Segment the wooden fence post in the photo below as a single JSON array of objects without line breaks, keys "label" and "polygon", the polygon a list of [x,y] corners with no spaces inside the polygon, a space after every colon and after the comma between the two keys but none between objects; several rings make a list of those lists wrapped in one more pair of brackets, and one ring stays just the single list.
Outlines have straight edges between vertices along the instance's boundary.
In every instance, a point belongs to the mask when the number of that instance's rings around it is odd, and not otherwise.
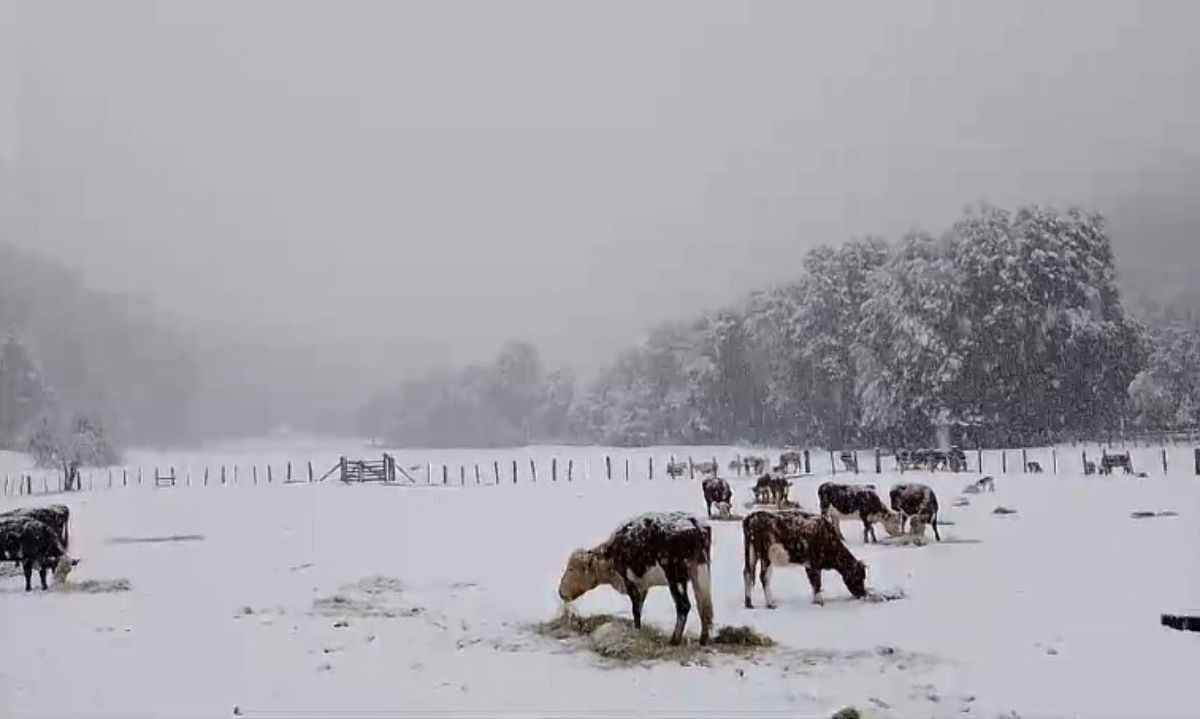
[{"label": "wooden fence post", "polygon": [[648,479],[653,481],[654,475],[654,461],[652,455],[648,460]]},{"label": "wooden fence post", "polygon": [[285,482],[292,482],[292,463],[289,459],[286,466],[286,475]]},{"label": "wooden fence post", "polygon": [[530,460],[531,478],[533,482],[537,482],[537,476],[535,459],[531,458]]},{"label": "wooden fence post", "polygon": [[1168,453],[1165,447],[1161,451],[1162,466],[1164,474],[1168,474]]},{"label": "wooden fence post", "polygon": [[624,469],[625,481],[629,481],[630,477],[630,462],[629,458],[625,458],[624,465]]},{"label": "wooden fence post", "polygon": [[442,466],[442,472],[443,486],[448,485],[448,466],[444,464]]},{"label": "wooden fence post", "polygon": [[876,447],[874,451],[875,469],[876,474],[882,474],[882,461],[880,448]]},{"label": "wooden fence post", "polygon": [[122,470],[122,486],[126,486],[128,479],[127,472],[127,468],[123,467]]},{"label": "wooden fence post", "polygon": [[137,481],[139,487],[143,484],[143,468],[139,465],[138,470]]},{"label": "wooden fence post", "polygon": [[513,459],[512,464],[512,482],[514,485],[517,484],[517,461]]},{"label": "wooden fence post", "polygon": [[190,487],[192,483],[191,478],[191,471],[190,464],[186,471],[186,487]]},{"label": "wooden fence post", "polygon": [[694,464],[691,456],[689,455],[688,459],[689,471],[689,479],[694,479]]},{"label": "wooden fence post", "polygon": [[810,453],[808,449],[802,450],[802,455],[804,467],[804,474],[811,474]]},{"label": "wooden fence post", "polygon": [[26,480],[27,490],[26,494],[31,495],[33,494],[33,484],[32,479],[33,479],[32,475],[26,475]]},{"label": "wooden fence post", "polygon": [[1195,468],[1195,474],[1200,476],[1200,448],[1194,450]]},{"label": "wooden fence post", "polygon": [[494,477],[496,486],[500,485],[501,481],[499,476],[498,461],[493,461],[493,465]]},{"label": "wooden fence post", "polygon": [[1053,474],[1057,475],[1058,471],[1057,453],[1056,448],[1051,448],[1052,456],[1052,470]]},{"label": "wooden fence post", "polygon": [[203,485],[208,487],[209,477],[209,468],[206,466],[204,470],[203,479]]},{"label": "wooden fence post", "polygon": [[313,482],[314,478],[313,470],[313,466],[311,461],[307,461],[307,475],[309,483]]},{"label": "wooden fence post", "polygon": [[1027,450],[1024,448],[1021,449],[1022,465],[1022,473],[1027,473],[1028,469],[1028,461]]},{"label": "wooden fence post", "polygon": [[567,481],[572,483],[573,479],[573,459],[569,459],[567,469]]},{"label": "wooden fence post", "polygon": [[605,456],[606,472],[606,476],[608,480],[611,480],[612,478],[611,457],[607,455]]},{"label": "wooden fence post", "polygon": [[460,486],[465,486],[465,466],[460,464]]},{"label": "wooden fence post", "polygon": [[[225,465],[221,465],[221,484],[222,486],[226,485],[226,469]],[[344,460],[343,465],[344,467]]]},{"label": "wooden fence post", "polygon": [[1001,472],[1003,474],[1007,474],[1007,454],[1006,450],[1001,449],[1001,463],[1002,467]]},{"label": "wooden fence post", "polygon": [[474,474],[477,486],[481,484],[481,478],[479,465],[476,461],[474,464]]},{"label": "wooden fence post", "polygon": [[831,473],[835,476],[837,473],[835,458],[833,450],[829,450],[829,454],[831,462]]},{"label": "wooden fence post", "polygon": [[257,466],[252,464],[252,482],[254,485],[258,485],[258,479]]},{"label": "wooden fence post", "polygon": [[977,472],[981,474],[983,473],[983,452],[982,448],[977,448]]},{"label": "wooden fence post", "polygon": [[551,476],[552,482],[557,482],[557,457],[553,457],[551,463]]}]

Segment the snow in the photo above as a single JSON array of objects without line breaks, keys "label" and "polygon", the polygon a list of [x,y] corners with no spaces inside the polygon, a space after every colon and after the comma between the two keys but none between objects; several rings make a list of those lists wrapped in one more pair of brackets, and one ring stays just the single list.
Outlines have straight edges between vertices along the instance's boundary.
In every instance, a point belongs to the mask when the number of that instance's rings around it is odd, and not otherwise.
[{"label": "snow", "polygon": [[[1077,449],[1059,449],[1060,475],[1001,475],[995,455],[996,492],[969,496],[969,507],[949,506],[976,474],[883,473],[859,478],[885,489],[894,481],[926,482],[940,494],[944,543],[864,546],[850,523],[844,529],[851,551],[868,564],[868,585],[903,598],[881,603],[852,602],[836,573],[825,573],[825,607],[813,606],[802,569],[781,570],[773,578],[779,609],[743,609],[741,528],[733,522],[713,526],[715,623],[755,626],[783,646],[751,660],[715,657],[704,665],[615,668],[527,630],[560,610],[555,591],[569,552],[602,541],[622,522],[647,511],[704,511],[700,481],[665,477],[666,455],[733,458],[738,448],[662,449],[544,448],[397,453],[398,462],[501,463],[502,485],[460,488],[322,484],[249,485],[249,461],[334,463],[338,454],[374,455],[356,444],[264,445],[186,455],[130,453],[131,464],[191,466],[244,463],[237,486],[122,487],[49,497],[5,497],[0,509],[63,500],[72,508],[72,552],[83,559],[70,578],[81,590],[25,593],[18,575],[0,577],[0,716],[221,716],[233,710],[294,715],[401,710],[409,712],[706,712],[824,716],[853,703],[868,716],[991,716],[1013,710],[1024,716],[1181,717],[1196,711],[1191,676],[1200,664],[1200,637],[1160,627],[1159,614],[1200,609],[1199,530],[1191,515],[1200,504],[1200,479],[1190,474],[1189,448],[1172,449],[1172,473],[1164,477],[1151,449],[1134,450],[1134,465],[1152,478],[1082,478]],[[575,602],[578,612],[629,615],[628,599],[602,587]],[[645,621],[669,633],[675,619],[669,593],[651,591]],[[815,506],[816,486],[829,478],[827,460],[812,477],[795,480],[791,496]],[[624,458],[641,468],[653,453],[657,477],[623,479]],[[0,473],[24,471],[22,456],[0,456]],[[1137,510],[1176,511],[1179,517],[1131,519]],[[750,480],[731,478],[736,500],[750,496]],[[549,482],[549,457],[560,457],[559,482]],[[523,472],[515,486],[505,471],[514,458]],[[576,479],[565,482],[566,457],[576,457]],[[529,456],[538,458],[538,483],[527,478]],[[612,455],[614,480],[604,480],[603,455]],[[1011,517],[991,515],[998,504],[1018,509]],[[699,621],[693,611],[687,633],[695,638]],[[591,476],[577,474],[586,459]]]}]

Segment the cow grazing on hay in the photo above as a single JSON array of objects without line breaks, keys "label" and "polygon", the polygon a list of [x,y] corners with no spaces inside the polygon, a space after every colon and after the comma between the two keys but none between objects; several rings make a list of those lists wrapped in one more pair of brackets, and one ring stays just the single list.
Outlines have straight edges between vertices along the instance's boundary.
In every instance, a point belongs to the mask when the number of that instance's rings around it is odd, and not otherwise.
[{"label": "cow grazing on hay", "polygon": [[1106,454],[1101,457],[1100,469],[1100,473],[1106,475],[1111,475],[1114,469],[1118,467],[1122,468],[1125,474],[1133,474],[1134,472],[1129,452],[1114,454]]},{"label": "cow grazing on hay", "polygon": [[978,494],[985,491],[990,492],[995,492],[994,478],[991,476],[986,476],[968,485],[963,489],[963,493],[968,494]]},{"label": "cow grazing on hay", "polygon": [[840,453],[839,458],[847,472],[857,472],[858,470],[857,454],[849,451],[844,451]]},{"label": "cow grazing on hay", "polygon": [[785,478],[774,474],[768,474],[759,478],[754,487],[755,501],[760,504],[769,504],[781,506],[788,502],[788,498],[791,482]]},{"label": "cow grazing on hay", "polygon": [[830,523],[823,518],[801,511],[777,511],[759,510],[751,513],[743,520],[744,560],[744,598],[746,608],[753,608],[752,593],[757,568],[767,607],[774,609],[776,605],[771,589],[772,570],[774,566],[803,565],[810,583],[814,604],[823,605],[821,571],[829,570],[838,571],[851,595],[858,599],[867,597],[865,584],[866,566],[854,556],[839,537]]},{"label": "cow grazing on hay", "polygon": [[1097,474],[1097,467],[1095,462],[1090,460],[1084,460],[1084,472],[1085,476],[1091,476]]},{"label": "cow grazing on hay", "polygon": [[606,541],[590,549],[579,549],[571,554],[559,584],[558,595],[565,602],[571,602],[600,585],[607,584],[630,598],[635,629],[641,627],[643,605],[649,588],[667,585],[674,601],[677,620],[671,639],[671,645],[680,645],[691,607],[686,588],[691,583],[701,622],[700,645],[708,644],[713,618],[710,569],[712,530],[704,521],[687,512],[644,513],[620,525]]},{"label": "cow grazing on hay", "polygon": [[902,532],[906,521],[912,520],[909,528],[915,533],[919,530],[923,535],[923,526],[928,523],[932,528],[937,541],[941,541],[937,523],[939,506],[935,492],[929,486],[918,483],[897,484],[892,487],[889,494],[891,508],[900,515],[900,524]]},{"label": "cow grazing on hay", "polygon": [[1029,461],[1026,465],[1026,471],[1029,473],[1039,474],[1043,472],[1043,468],[1039,462],[1035,461]]},{"label": "cow grazing on hay", "polygon": [[0,520],[0,558],[19,561],[23,566],[26,592],[32,591],[32,570],[37,565],[41,588],[47,590],[47,571],[52,569],[56,583],[64,583],[69,573],[80,561],[69,556],[57,530],[45,523],[31,517],[11,517]]},{"label": "cow grazing on hay", "polygon": [[708,517],[712,519],[712,511],[714,504],[720,516],[727,517],[732,513],[732,489],[726,480],[716,477],[703,479],[702,486],[703,495],[706,503]]},{"label": "cow grazing on hay", "polygon": [[718,464],[714,461],[710,461],[708,462],[703,462],[694,464],[694,470],[704,476],[716,476],[718,472]]},{"label": "cow grazing on hay", "polygon": [[671,478],[676,479],[687,473],[687,465],[683,463],[669,462],[666,468],[666,472]]},{"label": "cow grazing on hay", "polygon": [[887,508],[876,492],[874,485],[854,485],[825,482],[818,487],[819,506],[821,515],[830,521],[840,537],[844,539],[840,527],[841,519],[856,517],[862,521],[864,542],[877,541],[874,527],[874,523],[882,523],[890,536],[896,536],[902,533],[900,518],[897,513]]}]

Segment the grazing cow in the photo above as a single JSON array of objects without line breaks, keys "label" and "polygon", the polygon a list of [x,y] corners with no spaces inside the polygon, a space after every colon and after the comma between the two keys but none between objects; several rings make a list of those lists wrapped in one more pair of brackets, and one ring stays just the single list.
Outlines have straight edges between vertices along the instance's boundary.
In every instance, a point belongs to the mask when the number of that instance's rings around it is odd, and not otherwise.
[{"label": "grazing cow", "polygon": [[602,584],[607,584],[630,598],[635,629],[641,627],[642,610],[648,588],[667,585],[674,601],[677,618],[670,644],[679,646],[691,607],[686,587],[691,582],[701,622],[700,645],[708,644],[713,617],[710,573],[712,530],[704,521],[687,512],[643,513],[620,525],[606,541],[590,549],[578,549],[570,555],[559,585],[558,594],[563,601],[570,602]]},{"label": "grazing cow", "polygon": [[891,537],[901,534],[900,520],[898,515],[886,507],[877,493],[873,485],[854,485],[825,482],[818,487],[818,496],[821,515],[830,521],[840,537],[844,538],[841,532],[840,523],[843,518],[856,517],[862,521],[864,529],[864,543],[877,540],[873,524],[878,522],[883,523],[886,530]]},{"label": "grazing cow", "polygon": [[782,473],[788,473],[788,471],[793,469],[797,473],[801,472],[803,468],[803,458],[801,452],[789,451],[781,454],[779,462],[779,468]]},{"label": "grazing cow", "polygon": [[0,519],[0,558],[18,560],[23,564],[26,591],[32,591],[32,572],[35,564],[38,568],[41,589],[48,590],[46,577],[47,571],[53,569],[55,581],[61,584],[79,560],[69,557],[56,529],[34,518],[26,516]]},{"label": "grazing cow", "polygon": [[694,469],[702,475],[707,476],[716,476],[718,472],[718,464],[714,461],[707,462],[703,462],[694,464]]},{"label": "grazing cow", "polygon": [[761,504],[773,504],[781,506],[788,501],[788,495],[792,482],[776,474],[767,474],[759,478],[754,487],[755,501]]},{"label": "grazing cow", "polygon": [[994,492],[994,478],[991,476],[986,476],[967,486],[962,491],[967,494],[976,494],[984,492],[982,491]]},{"label": "grazing cow", "polygon": [[728,517],[731,512],[732,489],[726,480],[716,477],[703,479],[702,486],[703,495],[706,502],[708,518],[712,518],[712,508],[716,504],[719,516]]},{"label": "grazing cow", "polygon": [[744,546],[744,596],[746,608],[753,608],[752,595],[757,567],[767,607],[774,609],[776,605],[771,589],[771,575],[774,566],[803,565],[812,589],[813,603],[823,605],[821,574],[825,569],[838,571],[852,596],[861,600],[867,594],[865,584],[866,566],[851,553],[829,522],[817,516],[801,511],[780,511],[758,510],[749,514],[742,522]]},{"label": "grazing cow", "polygon": [[1043,469],[1039,462],[1035,461],[1029,461],[1026,465],[1026,471],[1029,473],[1042,473]]},{"label": "grazing cow", "polygon": [[1125,474],[1133,474],[1134,472],[1129,452],[1115,454],[1106,454],[1102,456],[1100,466],[1100,473],[1106,475],[1111,475],[1114,468],[1121,467]]},{"label": "grazing cow", "polygon": [[858,472],[858,465],[856,453],[848,451],[841,452],[839,457],[844,466],[845,470],[849,472]]},{"label": "grazing cow", "polygon": [[69,546],[69,532],[68,528],[70,516],[70,508],[62,504],[53,504],[42,507],[26,507],[0,512],[0,520],[18,517],[28,517],[36,519],[52,527],[58,534],[61,541],[65,547]]},{"label": "grazing cow", "polygon": [[666,468],[667,475],[673,478],[678,478],[683,476],[687,471],[687,465],[683,463],[669,462]]},{"label": "grazing cow", "polygon": [[[889,494],[891,508],[900,515],[900,524],[902,532],[906,521],[910,518],[923,525],[931,524],[936,539],[940,542],[940,535],[937,524],[938,512],[938,501],[935,493],[929,486],[918,483],[897,484],[892,487]],[[911,528],[914,532],[918,527],[914,524]]]},{"label": "grazing cow", "polygon": [[1097,472],[1097,467],[1094,461],[1088,460],[1084,460],[1084,474],[1087,476],[1095,475]]},{"label": "grazing cow", "polygon": [[764,457],[752,456],[743,458],[743,469],[746,474],[762,474],[767,468],[768,460]]}]

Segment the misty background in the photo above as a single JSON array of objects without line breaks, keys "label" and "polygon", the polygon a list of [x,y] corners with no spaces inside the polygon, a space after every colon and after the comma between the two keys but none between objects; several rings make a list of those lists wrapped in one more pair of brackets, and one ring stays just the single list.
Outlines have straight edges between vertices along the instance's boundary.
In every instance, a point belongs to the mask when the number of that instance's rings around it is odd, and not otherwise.
[{"label": "misty background", "polygon": [[112,419],[132,441],[177,442],[292,428],[354,433],[364,403],[403,380],[491,359],[514,338],[536,347],[546,365],[593,375],[654,328],[736,303],[754,291],[795,280],[812,248],[869,235],[897,238],[915,227],[940,233],[972,203],[1085,205],[1106,215],[1127,304],[1200,306],[1188,279],[1200,263],[1200,164],[1199,15],[1188,2],[865,2],[835,7],[797,2],[659,2],[640,4],[529,2],[12,2],[0,2],[0,234],[1,331],[20,331],[59,392],[90,408],[120,407]]}]

